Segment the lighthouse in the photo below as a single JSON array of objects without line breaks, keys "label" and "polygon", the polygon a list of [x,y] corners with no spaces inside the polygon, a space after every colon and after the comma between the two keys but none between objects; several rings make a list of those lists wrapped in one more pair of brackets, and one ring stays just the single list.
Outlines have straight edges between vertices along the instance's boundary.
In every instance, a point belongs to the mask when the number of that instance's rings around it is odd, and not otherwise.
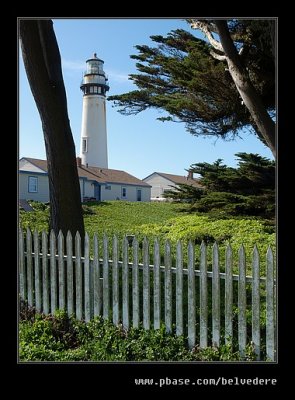
[{"label": "lighthouse", "polygon": [[86,166],[91,166],[104,168],[108,168],[107,141],[106,118],[106,108],[105,99],[106,93],[109,89],[107,82],[108,80],[103,69],[104,62],[94,53],[92,58],[88,59],[86,62],[86,70],[80,87],[83,93],[82,123],[81,132],[80,155],[82,164]]}]

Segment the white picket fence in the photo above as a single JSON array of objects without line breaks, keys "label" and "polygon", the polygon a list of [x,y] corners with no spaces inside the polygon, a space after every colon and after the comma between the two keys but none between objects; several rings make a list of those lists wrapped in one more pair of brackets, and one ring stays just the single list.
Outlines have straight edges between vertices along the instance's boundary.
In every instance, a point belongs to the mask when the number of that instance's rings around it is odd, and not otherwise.
[{"label": "white picket fence", "polygon": [[[46,314],[53,313],[58,309],[63,309],[80,320],[90,321],[93,317],[102,315],[104,319],[111,319],[115,325],[122,323],[127,330],[131,325],[137,328],[141,321],[145,329],[159,329],[161,322],[165,323],[167,332],[171,332],[175,326],[176,335],[185,335],[188,339],[188,344],[191,349],[197,344],[201,348],[212,346],[219,347],[222,342],[231,345],[236,336],[241,356],[245,354],[246,345],[251,341],[255,350],[257,360],[261,360],[261,296],[265,299],[266,326],[264,330],[266,351],[266,360],[274,361],[276,357],[274,256],[270,247],[266,252],[266,278],[260,278],[260,259],[257,247],[253,249],[252,266],[252,276],[246,276],[246,260],[244,246],[240,247],[238,257],[239,275],[233,275],[232,269],[234,258],[230,244],[226,249],[224,273],[220,272],[218,244],[213,244],[212,271],[207,271],[207,248],[203,242],[200,247],[199,271],[195,269],[195,245],[189,241],[187,248],[187,257],[184,258],[182,242],[178,241],[176,248],[176,256],[172,258],[172,245],[166,240],[164,251],[164,266],[160,265],[161,256],[159,240],[155,239],[153,246],[153,265],[150,264],[150,244],[146,237],[140,245],[135,237],[131,244],[126,237],[120,243],[115,235],[111,241],[105,236],[100,241],[95,234],[91,242],[88,234],[85,235],[84,252],[81,251],[81,238],[78,232],[73,240],[69,231],[65,239],[61,231],[57,238],[52,231],[49,236],[43,230],[41,237],[36,231],[32,234],[29,229],[25,234],[20,228],[19,235],[19,290],[21,299],[25,300],[38,311]],[[247,312],[251,307],[251,328],[247,322]],[[237,310],[237,333],[234,322],[234,310]],[[238,284],[237,299],[234,298],[234,284]],[[110,242],[112,246],[112,258],[109,257]],[[249,297],[249,284],[251,292]]]}]

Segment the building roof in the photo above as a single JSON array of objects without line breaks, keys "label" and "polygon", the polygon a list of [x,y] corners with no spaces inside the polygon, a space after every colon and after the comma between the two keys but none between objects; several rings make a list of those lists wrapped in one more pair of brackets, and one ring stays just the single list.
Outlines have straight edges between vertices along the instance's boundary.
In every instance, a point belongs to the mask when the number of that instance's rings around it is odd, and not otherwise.
[{"label": "building roof", "polygon": [[[103,184],[107,183],[133,185],[139,186],[150,187],[150,185],[139,179],[131,175],[124,171],[118,170],[95,167],[81,165],[81,167],[77,167],[79,177],[98,182]],[[33,158],[22,157],[29,162],[42,170],[47,173],[47,161]]]},{"label": "building roof", "polygon": [[182,184],[190,185],[196,187],[202,187],[202,186],[197,179],[192,179],[186,176],[177,175],[164,173],[160,172],[155,172],[148,176],[149,177],[144,178],[144,180],[150,177],[155,174],[157,174],[169,180],[173,183],[177,185]]},{"label": "building roof", "polygon": [[96,167],[92,167],[90,166],[86,167],[82,165],[81,167],[78,167],[78,173],[80,177],[86,176],[89,179],[95,180],[99,183],[115,183],[140,186],[150,187],[150,185],[128,173],[124,171],[120,170],[109,169]]},{"label": "building roof", "polygon": [[31,158],[25,157],[21,158],[26,160],[35,166],[41,169],[42,170],[47,173],[47,161],[45,160]]}]

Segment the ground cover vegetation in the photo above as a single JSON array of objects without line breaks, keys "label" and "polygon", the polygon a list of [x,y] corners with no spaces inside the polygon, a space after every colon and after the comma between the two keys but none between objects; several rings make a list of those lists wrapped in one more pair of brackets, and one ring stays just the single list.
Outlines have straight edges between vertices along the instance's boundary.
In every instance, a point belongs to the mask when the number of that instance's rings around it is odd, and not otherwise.
[{"label": "ground cover vegetation", "polygon": [[[132,328],[128,331],[124,330],[122,325],[116,326],[99,316],[87,324],[67,315],[64,311],[59,310],[53,315],[46,316],[41,314],[37,314],[33,308],[29,308],[26,304],[22,302],[19,326],[19,342],[20,346],[19,355],[21,361],[52,361],[56,362],[89,361],[237,361],[241,360],[238,352],[229,346],[222,345],[219,349],[215,348],[199,349],[197,345],[193,350],[188,350],[184,336],[177,337],[174,333],[169,334],[165,332],[163,324],[160,329],[147,331],[142,328]],[[256,360],[252,347],[248,345],[244,361]]]}]

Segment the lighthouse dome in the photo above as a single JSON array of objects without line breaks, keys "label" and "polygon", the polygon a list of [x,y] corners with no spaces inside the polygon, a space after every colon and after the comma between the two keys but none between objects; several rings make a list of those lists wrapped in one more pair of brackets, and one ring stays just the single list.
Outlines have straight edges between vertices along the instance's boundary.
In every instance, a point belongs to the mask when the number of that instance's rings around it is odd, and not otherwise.
[{"label": "lighthouse dome", "polygon": [[98,58],[96,53],[94,53],[92,57],[93,58],[88,59],[86,62],[87,67],[86,74],[104,74],[103,67],[103,60],[102,60]]}]

